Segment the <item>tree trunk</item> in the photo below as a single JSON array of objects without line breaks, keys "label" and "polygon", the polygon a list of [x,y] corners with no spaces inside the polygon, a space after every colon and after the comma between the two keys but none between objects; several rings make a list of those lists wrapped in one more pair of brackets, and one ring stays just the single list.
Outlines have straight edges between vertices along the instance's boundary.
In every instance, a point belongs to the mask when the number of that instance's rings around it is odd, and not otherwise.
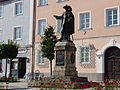
[{"label": "tree trunk", "polygon": [[10,59],[10,68],[9,77],[12,77],[12,59]]},{"label": "tree trunk", "polygon": [[6,59],[6,63],[5,74],[5,82],[7,79],[7,63],[8,59]]},{"label": "tree trunk", "polygon": [[52,60],[50,60],[50,71],[52,77]]}]

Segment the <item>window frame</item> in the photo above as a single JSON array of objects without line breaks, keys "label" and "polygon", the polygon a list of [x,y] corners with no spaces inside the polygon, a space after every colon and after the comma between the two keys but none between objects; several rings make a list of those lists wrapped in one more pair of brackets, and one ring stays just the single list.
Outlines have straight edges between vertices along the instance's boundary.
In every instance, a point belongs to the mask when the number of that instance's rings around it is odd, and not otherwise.
[{"label": "window frame", "polygon": [[70,0],[63,0],[65,1],[57,0],[55,1],[58,3],[68,1]]},{"label": "window frame", "polygon": [[[14,12],[15,16],[18,16],[23,15],[23,8],[24,8],[23,4],[23,0],[21,0],[16,2],[15,1],[14,8]],[[16,4],[20,4],[18,3],[22,3],[22,12],[17,14],[16,11]]]},{"label": "window frame", "polygon": [[46,3],[42,4],[40,4],[40,0],[38,0],[37,5],[39,7],[48,5],[48,0],[46,0]]},{"label": "window frame", "polygon": [[[81,30],[90,30],[92,27],[92,13],[89,9],[88,11],[79,12],[78,15],[78,28],[79,32]],[[81,16],[79,15],[83,14],[87,14],[85,13],[89,13],[89,27],[87,28],[81,28]]]},{"label": "window frame", "polygon": [[[90,45],[88,46],[84,46],[80,46],[80,63],[83,64],[90,64]],[[83,63],[81,59],[82,59],[82,55],[81,50],[83,48],[87,48],[88,47],[89,49],[89,53],[88,51],[89,55],[88,58],[88,62],[84,61],[86,60],[84,59]],[[85,57],[85,52],[84,55]]]},{"label": "window frame", "polygon": [[[120,11],[119,6],[116,6],[112,7],[108,7],[104,9],[104,26],[106,27],[110,27],[119,26],[120,24]],[[112,25],[108,25],[108,19],[107,21],[108,15],[107,14],[107,10],[114,10],[117,9],[117,14],[118,18],[117,19],[118,23],[117,24],[113,24],[113,18],[112,20]],[[113,13],[112,16],[113,17]]]},{"label": "window frame", "polygon": [[45,30],[42,34],[41,32],[40,34],[39,25],[40,25],[39,23],[40,19],[41,21],[44,20],[45,20],[46,24],[45,22],[45,28],[46,30],[47,24],[47,19],[45,18],[41,18],[37,20],[37,35],[44,35]]},{"label": "window frame", "polygon": [[0,18],[4,17],[3,16],[3,6],[0,6],[1,10],[1,14]]},{"label": "window frame", "polygon": [[[15,25],[14,30],[13,34],[14,32],[13,39],[13,40],[17,41],[22,40],[22,33],[23,29],[22,26],[16,26]],[[15,38],[16,34],[15,36],[15,29],[17,28],[21,28],[21,38]]]},{"label": "window frame", "polygon": [[[37,49],[36,62],[38,65],[44,65],[45,64],[45,60],[43,56],[42,58],[42,51],[39,49]],[[39,58],[40,56],[40,60]],[[41,63],[40,61],[41,59]]]}]

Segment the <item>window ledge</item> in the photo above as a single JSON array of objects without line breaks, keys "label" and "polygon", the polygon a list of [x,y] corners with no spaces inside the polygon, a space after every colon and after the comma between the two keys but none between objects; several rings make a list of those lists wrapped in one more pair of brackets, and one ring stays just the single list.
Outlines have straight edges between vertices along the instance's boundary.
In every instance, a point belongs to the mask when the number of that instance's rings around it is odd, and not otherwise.
[{"label": "window ledge", "polygon": [[38,7],[42,7],[47,6],[49,5],[47,4],[43,5],[38,5]]},{"label": "window ledge", "polygon": [[3,17],[0,17],[1,20]]},{"label": "window ledge", "polygon": [[15,39],[15,41],[19,41],[23,39],[22,38],[19,38]]},{"label": "window ledge", "polygon": [[43,34],[38,33],[37,35],[40,35],[38,36],[43,37],[45,35]]},{"label": "window ledge", "polygon": [[22,13],[18,14],[15,14],[15,16],[22,16],[24,14]]},{"label": "window ledge", "polygon": [[80,62],[80,64],[90,64],[90,62]]},{"label": "window ledge", "polygon": [[63,1],[57,1],[55,2],[60,3],[65,2],[70,0],[65,0]]},{"label": "window ledge", "polygon": [[92,30],[94,28],[86,28],[82,29],[78,29],[78,31],[85,30]]},{"label": "window ledge", "polygon": [[36,64],[40,66],[41,65],[45,65],[45,63],[38,63]]},{"label": "window ledge", "polygon": [[120,27],[120,25],[111,25],[109,26],[103,26],[106,28],[111,28],[116,27]]}]

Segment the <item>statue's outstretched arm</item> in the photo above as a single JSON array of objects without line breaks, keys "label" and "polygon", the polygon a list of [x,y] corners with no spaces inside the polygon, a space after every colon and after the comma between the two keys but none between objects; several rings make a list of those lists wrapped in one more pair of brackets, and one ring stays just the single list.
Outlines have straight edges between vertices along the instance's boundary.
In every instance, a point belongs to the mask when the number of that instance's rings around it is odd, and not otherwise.
[{"label": "statue's outstretched arm", "polygon": [[62,16],[58,16],[54,15],[55,18],[58,19],[62,19]]}]

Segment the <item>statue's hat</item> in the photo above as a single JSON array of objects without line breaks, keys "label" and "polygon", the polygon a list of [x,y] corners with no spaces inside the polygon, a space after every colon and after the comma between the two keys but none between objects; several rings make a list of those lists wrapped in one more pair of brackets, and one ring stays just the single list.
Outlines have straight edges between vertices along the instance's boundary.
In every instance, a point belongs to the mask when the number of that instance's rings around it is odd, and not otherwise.
[{"label": "statue's hat", "polygon": [[66,10],[72,11],[72,10],[71,6],[67,5],[66,5],[62,7]]}]

